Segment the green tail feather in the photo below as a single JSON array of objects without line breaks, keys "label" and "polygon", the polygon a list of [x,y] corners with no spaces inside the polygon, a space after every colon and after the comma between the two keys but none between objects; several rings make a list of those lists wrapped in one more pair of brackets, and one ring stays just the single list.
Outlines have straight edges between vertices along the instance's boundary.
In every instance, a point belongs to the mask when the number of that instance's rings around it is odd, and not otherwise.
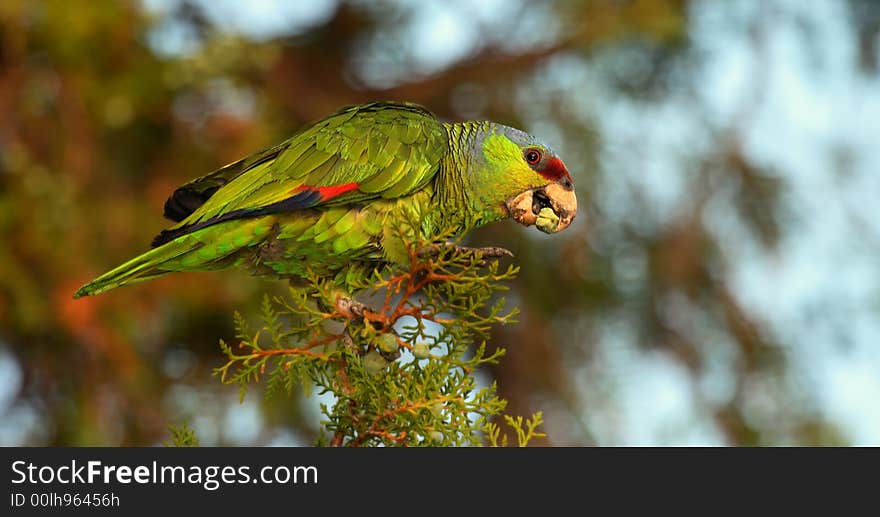
[{"label": "green tail feather", "polygon": [[245,221],[234,220],[207,227],[193,233],[180,236],[133,259],[104,274],[77,290],[73,298],[98,294],[121,286],[144,281],[174,272],[215,270],[231,266],[239,250],[258,244],[266,238],[275,220],[271,217],[262,217]]},{"label": "green tail feather", "polygon": [[114,288],[155,278],[174,271],[167,269],[159,269],[162,264],[195,250],[199,246],[183,246],[178,242],[172,242],[151,250],[117,267],[93,280],[76,291],[74,298],[98,294]]}]

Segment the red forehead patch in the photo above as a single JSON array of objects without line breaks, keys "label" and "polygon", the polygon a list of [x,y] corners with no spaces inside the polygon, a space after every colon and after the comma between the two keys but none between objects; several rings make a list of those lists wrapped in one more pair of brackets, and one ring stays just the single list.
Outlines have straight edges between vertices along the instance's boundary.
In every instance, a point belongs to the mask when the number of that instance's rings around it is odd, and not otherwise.
[{"label": "red forehead patch", "polygon": [[564,177],[571,182],[573,182],[570,174],[561,159],[554,157],[545,164],[538,172],[543,177],[549,180],[557,181]]}]

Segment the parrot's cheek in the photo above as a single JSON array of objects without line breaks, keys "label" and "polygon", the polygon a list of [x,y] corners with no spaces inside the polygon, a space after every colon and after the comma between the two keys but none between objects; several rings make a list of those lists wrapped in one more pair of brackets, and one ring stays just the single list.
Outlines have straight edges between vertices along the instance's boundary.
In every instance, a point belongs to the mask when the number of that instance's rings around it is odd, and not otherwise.
[{"label": "parrot's cheek", "polygon": [[539,230],[545,233],[556,233],[565,229],[570,225],[577,213],[577,201],[573,190],[556,183],[525,191],[508,200],[505,204],[509,214],[517,222],[525,226],[535,225]]}]

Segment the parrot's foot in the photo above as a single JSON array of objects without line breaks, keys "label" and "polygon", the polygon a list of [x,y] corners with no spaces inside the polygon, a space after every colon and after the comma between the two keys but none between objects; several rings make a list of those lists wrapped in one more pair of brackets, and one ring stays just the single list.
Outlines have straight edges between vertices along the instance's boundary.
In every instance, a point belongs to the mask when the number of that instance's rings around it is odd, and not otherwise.
[{"label": "parrot's foot", "polygon": [[382,323],[368,317],[368,313],[376,315],[377,313],[364,304],[344,295],[337,295],[335,302],[335,310],[344,317],[350,320],[366,318],[373,327],[379,331],[382,327]]},{"label": "parrot's foot", "polygon": [[363,318],[365,312],[369,310],[364,304],[345,296],[337,296],[335,303],[335,307],[337,311],[345,317],[349,319]]},{"label": "parrot's foot", "polygon": [[[337,296],[335,304],[336,310],[343,316],[350,320],[357,319],[364,319],[366,323],[371,324],[376,331],[382,330],[383,326],[381,322],[368,319],[368,313],[372,312],[366,305],[351,298],[344,296]],[[386,332],[382,333],[378,345],[374,345],[380,355],[387,361],[394,361],[401,356],[398,345],[398,337],[396,333],[393,329],[388,329]],[[352,349],[355,349],[355,339],[351,332],[350,324],[346,324],[342,339],[346,346]],[[369,347],[359,350],[359,355],[364,356],[371,348]]]},{"label": "parrot's foot", "polygon": [[419,256],[424,257],[438,257],[445,252],[451,251],[455,253],[470,253],[478,255],[483,259],[481,265],[485,266],[489,259],[497,259],[503,257],[514,257],[513,253],[505,248],[493,246],[487,247],[470,247],[460,246],[450,243],[445,243],[441,244],[433,244],[419,251]]},{"label": "parrot's foot", "polygon": [[455,251],[458,253],[472,253],[479,254],[485,258],[494,258],[509,257],[513,258],[514,254],[506,248],[494,246],[484,247],[469,247],[455,246]]},{"label": "parrot's foot", "polygon": [[[349,320],[362,319],[367,309],[365,305],[346,296],[338,295],[335,300],[335,310],[344,317]],[[350,322],[346,322],[342,336],[342,340],[345,346],[352,350],[356,348],[354,336],[352,336],[351,331]]]}]

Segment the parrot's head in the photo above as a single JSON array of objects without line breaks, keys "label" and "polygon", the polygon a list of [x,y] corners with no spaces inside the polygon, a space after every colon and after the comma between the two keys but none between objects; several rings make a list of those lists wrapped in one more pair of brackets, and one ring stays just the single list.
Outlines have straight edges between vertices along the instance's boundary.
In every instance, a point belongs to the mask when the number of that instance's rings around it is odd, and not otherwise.
[{"label": "parrot's head", "polygon": [[570,225],[577,213],[577,204],[572,177],[559,156],[548,146],[535,137],[517,129],[499,125],[485,136],[482,142],[482,154],[493,175],[492,187],[493,195],[503,199],[502,211],[524,226],[534,226],[548,234],[562,231]]}]

